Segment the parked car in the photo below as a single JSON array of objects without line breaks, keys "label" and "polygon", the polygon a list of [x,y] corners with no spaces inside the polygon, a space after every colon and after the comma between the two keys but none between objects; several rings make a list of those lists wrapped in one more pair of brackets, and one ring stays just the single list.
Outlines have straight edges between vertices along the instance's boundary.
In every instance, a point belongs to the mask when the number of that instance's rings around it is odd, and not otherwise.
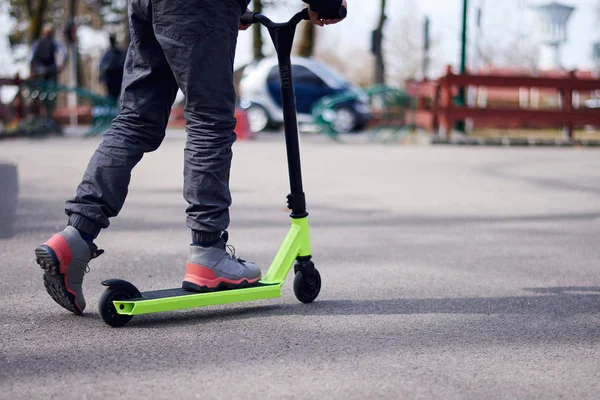
[{"label": "parked car", "polygon": [[[354,131],[362,128],[370,121],[370,110],[368,96],[358,87],[347,80],[334,70],[325,64],[312,59],[300,57],[292,57],[292,72],[294,83],[299,123],[313,123],[313,118],[311,113],[313,105],[326,96],[335,95],[344,93],[353,94],[350,99],[337,107],[334,124],[337,131],[343,133]],[[279,68],[275,57],[264,59],[249,65],[245,69],[239,86],[240,98],[240,106],[247,111],[251,131],[256,132],[279,128],[283,123]]]}]

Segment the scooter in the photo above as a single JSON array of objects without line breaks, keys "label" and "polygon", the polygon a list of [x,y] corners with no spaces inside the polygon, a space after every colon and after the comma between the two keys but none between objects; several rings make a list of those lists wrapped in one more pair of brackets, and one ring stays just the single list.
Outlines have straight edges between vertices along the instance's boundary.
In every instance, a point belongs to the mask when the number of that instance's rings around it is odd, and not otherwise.
[{"label": "scooter", "polygon": [[[291,227],[265,276],[255,286],[202,293],[192,292],[179,288],[140,292],[132,283],[118,279],[105,280],[101,284],[107,287],[99,300],[99,312],[103,321],[113,327],[125,326],[135,315],[155,313],[214,305],[243,302],[280,297],[282,286],[293,265],[295,274],[293,288],[296,298],[303,303],[311,303],[318,297],[321,287],[321,277],[312,260],[309,231],[308,216],[302,180],[295,93],[293,85],[291,62],[291,53],[296,27],[301,21],[310,19],[307,8],[295,15],[287,23],[275,23],[262,14],[247,12],[241,18],[241,23],[245,25],[260,23],[267,27],[277,52],[280,72],[280,81],[284,118],[286,149],[291,193],[287,197],[288,208],[291,212]],[[346,18],[346,9],[342,6],[336,15],[329,18]]]}]

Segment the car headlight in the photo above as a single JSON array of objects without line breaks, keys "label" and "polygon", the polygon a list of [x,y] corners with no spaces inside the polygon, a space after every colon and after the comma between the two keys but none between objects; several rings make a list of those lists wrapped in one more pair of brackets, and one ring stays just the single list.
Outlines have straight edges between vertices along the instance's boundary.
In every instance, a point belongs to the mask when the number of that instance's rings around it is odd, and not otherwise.
[{"label": "car headlight", "polygon": [[244,99],[240,100],[240,106],[242,109],[246,109],[250,107],[251,106],[251,102],[246,100],[242,100]]}]

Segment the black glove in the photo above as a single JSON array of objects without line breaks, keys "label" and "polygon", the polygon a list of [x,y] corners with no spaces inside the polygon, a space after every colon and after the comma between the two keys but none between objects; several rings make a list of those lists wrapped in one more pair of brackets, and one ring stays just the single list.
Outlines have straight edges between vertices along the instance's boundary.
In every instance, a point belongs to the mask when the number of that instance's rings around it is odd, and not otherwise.
[{"label": "black glove", "polygon": [[317,13],[320,19],[339,19],[340,17],[339,12],[342,5],[342,0],[303,0],[304,2],[309,4],[311,10]]}]

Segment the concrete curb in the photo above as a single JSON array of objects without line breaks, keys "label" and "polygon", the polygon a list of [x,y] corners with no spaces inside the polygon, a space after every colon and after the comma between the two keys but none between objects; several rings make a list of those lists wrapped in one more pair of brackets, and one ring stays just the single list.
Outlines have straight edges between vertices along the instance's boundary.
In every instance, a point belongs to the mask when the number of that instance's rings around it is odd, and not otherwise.
[{"label": "concrete curb", "polygon": [[516,139],[500,138],[496,139],[486,138],[470,138],[450,139],[435,137],[431,139],[431,145],[446,145],[469,146],[500,146],[513,147],[517,146],[524,147],[600,147],[600,140],[583,140],[579,139],[575,140],[568,140],[560,139],[554,140],[532,139]]}]

